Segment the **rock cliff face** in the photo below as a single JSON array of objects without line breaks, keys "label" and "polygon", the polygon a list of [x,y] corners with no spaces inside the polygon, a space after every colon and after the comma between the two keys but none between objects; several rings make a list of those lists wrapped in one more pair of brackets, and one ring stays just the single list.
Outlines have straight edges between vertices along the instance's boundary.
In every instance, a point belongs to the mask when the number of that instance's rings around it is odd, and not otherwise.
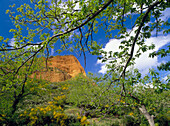
[{"label": "rock cliff face", "polygon": [[[64,81],[71,78],[76,76],[81,73],[86,76],[86,74],[83,68],[76,57],[72,55],[68,55],[64,56],[55,56],[48,59],[47,66],[48,69],[44,68],[42,71],[38,71],[34,72],[31,76],[32,79],[35,75],[36,73],[36,78],[39,79],[47,80],[51,82],[57,82]],[[42,62],[44,65],[45,67],[45,59],[44,57],[44,62]]]}]

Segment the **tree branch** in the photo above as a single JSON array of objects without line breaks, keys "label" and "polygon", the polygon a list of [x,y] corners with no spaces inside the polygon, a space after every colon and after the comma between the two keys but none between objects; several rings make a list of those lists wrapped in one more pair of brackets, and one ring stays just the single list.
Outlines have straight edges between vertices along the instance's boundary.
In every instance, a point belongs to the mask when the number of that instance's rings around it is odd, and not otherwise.
[{"label": "tree branch", "polygon": [[134,39],[133,42],[131,49],[130,56],[127,61],[125,65],[124,69],[120,77],[123,77],[124,79],[125,75],[126,69],[127,68],[129,63],[131,60],[133,56],[135,45],[139,35],[142,27],[143,27],[145,21],[148,15],[153,8],[162,2],[162,0],[161,1],[157,1],[151,5],[145,13],[144,17],[142,19],[141,24],[140,24]]},{"label": "tree branch", "polygon": [[[157,1],[150,6],[145,13],[144,17],[143,17],[141,22],[138,28],[137,32],[133,41],[133,43],[131,49],[130,56],[127,61],[124,68],[122,74],[121,72],[120,78],[123,77],[121,78],[125,79],[125,73],[129,63],[130,63],[131,60],[133,56],[134,52],[135,45],[141,30],[141,29],[143,26],[148,15],[153,8],[162,2],[162,0],[161,1]],[[126,94],[125,85],[126,84],[122,83],[122,84],[121,94],[122,96],[124,91],[126,96]]]},{"label": "tree branch", "polygon": [[105,9],[113,2],[113,0],[109,0],[102,8],[97,11],[83,23],[69,30],[62,33],[57,34],[52,36],[49,41],[53,40],[55,37],[61,36],[65,34],[69,33],[79,28],[80,28],[85,25],[90,21],[93,19]]},{"label": "tree branch", "polygon": [[[42,43],[43,42],[39,43],[28,43],[20,47],[16,48],[4,48],[0,47],[3,49],[0,49],[0,51],[10,51],[22,49],[25,47],[32,45],[32,46],[37,45],[41,45]],[[11,47],[13,47],[12,45]]]}]

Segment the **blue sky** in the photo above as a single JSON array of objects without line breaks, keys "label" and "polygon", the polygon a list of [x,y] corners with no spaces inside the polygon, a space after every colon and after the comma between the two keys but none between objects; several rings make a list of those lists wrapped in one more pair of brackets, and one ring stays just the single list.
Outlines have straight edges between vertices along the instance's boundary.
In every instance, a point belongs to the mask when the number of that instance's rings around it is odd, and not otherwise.
[{"label": "blue sky", "polygon": [[[0,3],[0,14],[1,18],[0,23],[0,36],[2,36],[5,38],[11,38],[12,41],[12,33],[9,33],[9,30],[14,27],[8,15],[4,13],[8,8],[9,10],[9,5],[14,4],[15,2],[16,6],[18,6],[29,0],[1,0]],[[135,67],[139,69],[143,75],[147,74],[149,68],[156,68],[156,66],[163,62],[165,62],[170,59],[170,56],[169,56],[165,58],[156,57],[152,59],[150,58],[148,58],[148,56],[151,51],[145,52],[147,53],[142,54],[140,58],[136,60],[136,62]],[[118,49],[119,43],[120,45],[121,40],[117,40],[113,38],[112,39],[106,38],[105,39],[105,34],[102,29],[99,29],[99,31],[95,36],[94,34],[94,39],[98,42],[99,42],[103,44],[103,49],[106,51],[114,50],[117,51],[121,51]],[[85,73],[90,72],[97,73],[97,72],[101,73],[105,73],[106,72],[106,68],[105,67],[106,63],[101,63],[99,60],[98,61],[96,56],[93,56],[88,53],[86,53],[86,62],[87,62],[85,70],[87,72]],[[158,51],[158,50],[167,46],[168,45],[170,45],[170,35],[164,35],[161,33],[159,33],[157,37],[154,36],[155,32],[153,32],[153,36],[144,42],[146,42],[148,46],[149,45],[152,43],[153,43],[157,46],[156,47],[154,51]],[[169,15],[170,9],[170,7],[163,12],[163,16],[161,18],[164,20],[170,19],[170,13]],[[79,57],[73,53],[78,59],[80,62],[83,67],[84,65],[84,60],[83,56]],[[167,76],[170,72],[161,72],[161,77],[163,78]],[[57,55],[59,54],[55,53],[55,50],[51,50],[51,52],[53,55]],[[63,52],[65,53],[61,53],[61,55],[71,54],[68,52]],[[77,6],[76,6],[77,8],[79,7]],[[135,19],[135,14],[134,17]],[[132,34],[133,36],[133,31]]]}]

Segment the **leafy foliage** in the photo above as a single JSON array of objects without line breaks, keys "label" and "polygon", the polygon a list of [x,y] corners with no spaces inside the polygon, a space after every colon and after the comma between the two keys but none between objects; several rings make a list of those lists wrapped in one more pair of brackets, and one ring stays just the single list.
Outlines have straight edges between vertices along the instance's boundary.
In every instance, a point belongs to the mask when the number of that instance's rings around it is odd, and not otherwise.
[{"label": "leafy foliage", "polygon": [[[167,120],[162,112],[166,114],[168,104],[169,82],[169,77],[167,82],[162,82],[158,72],[151,69],[149,74],[142,78],[138,70],[128,70],[129,67],[135,64],[135,59],[141,56],[142,53],[155,48],[154,44],[147,46],[145,40],[151,37],[154,30],[156,30],[156,36],[160,31],[165,35],[169,33],[169,28],[164,28],[169,26],[168,21],[160,19],[162,12],[169,7],[169,2],[164,0],[104,0],[68,0],[64,2],[61,0],[52,0],[50,3],[46,0],[30,0],[30,3],[24,4],[19,7],[15,7],[15,4],[10,6],[10,9],[6,11],[9,15],[15,27],[9,31],[13,33],[13,43],[11,46],[11,39],[0,36],[0,97],[1,102],[0,105],[0,114],[1,124],[12,125],[24,124],[35,125],[49,124],[60,125],[65,125],[75,123],[75,125],[84,125],[89,124],[85,115],[77,119],[74,117],[68,117],[64,112],[64,105],[71,104],[94,116],[102,115],[102,117],[111,116],[125,116],[129,125],[145,124],[146,119],[150,125],[154,125],[154,121],[153,116],[156,116],[155,122],[166,124]],[[107,66],[108,71],[104,76],[88,79],[81,76],[69,81],[58,84],[41,81],[30,77],[34,72],[45,67],[41,65],[41,56],[46,56],[47,60],[49,57],[49,49],[54,48],[54,43],[58,43],[58,47],[55,51],[59,53],[66,50],[73,51],[78,51],[80,55],[83,54],[86,62],[86,51],[93,55],[97,55],[100,60],[104,63],[109,63]],[[114,50],[109,52],[102,50],[102,45],[93,39],[93,35],[98,33],[99,28],[103,28],[107,38],[112,38],[113,30],[117,34],[113,38],[121,39],[120,52],[114,52]],[[158,56],[165,57],[169,55],[169,50],[162,49],[157,52],[150,53],[150,57]],[[169,70],[169,62],[159,65],[158,70]],[[139,48],[136,53],[134,50],[135,46]],[[129,21],[132,24],[129,27]],[[133,16],[135,14],[135,20]]]}]

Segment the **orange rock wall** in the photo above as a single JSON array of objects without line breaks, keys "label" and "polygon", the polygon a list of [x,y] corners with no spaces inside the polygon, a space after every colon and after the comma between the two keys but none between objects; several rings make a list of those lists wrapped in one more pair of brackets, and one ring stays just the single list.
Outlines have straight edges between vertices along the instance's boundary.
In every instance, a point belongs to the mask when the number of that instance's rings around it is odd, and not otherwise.
[{"label": "orange rock wall", "polygon": [[[86,74],[83,68],[78,60],[75,56],[71,55],[67,55],[65,56],[55,56],[48,59],[47,65],[48,69],[45,69],[41,71],[38,71],[31,75],[31,77],[32,79],[35,75],[36,73],[36,78],[39,79],[47,80],[51,82],[57,82],[64,81],[71,78],[76,76],[81,73],[85,76],[86,76]],[[45,67],[45,57],[44,60],[43,64]]]}]

